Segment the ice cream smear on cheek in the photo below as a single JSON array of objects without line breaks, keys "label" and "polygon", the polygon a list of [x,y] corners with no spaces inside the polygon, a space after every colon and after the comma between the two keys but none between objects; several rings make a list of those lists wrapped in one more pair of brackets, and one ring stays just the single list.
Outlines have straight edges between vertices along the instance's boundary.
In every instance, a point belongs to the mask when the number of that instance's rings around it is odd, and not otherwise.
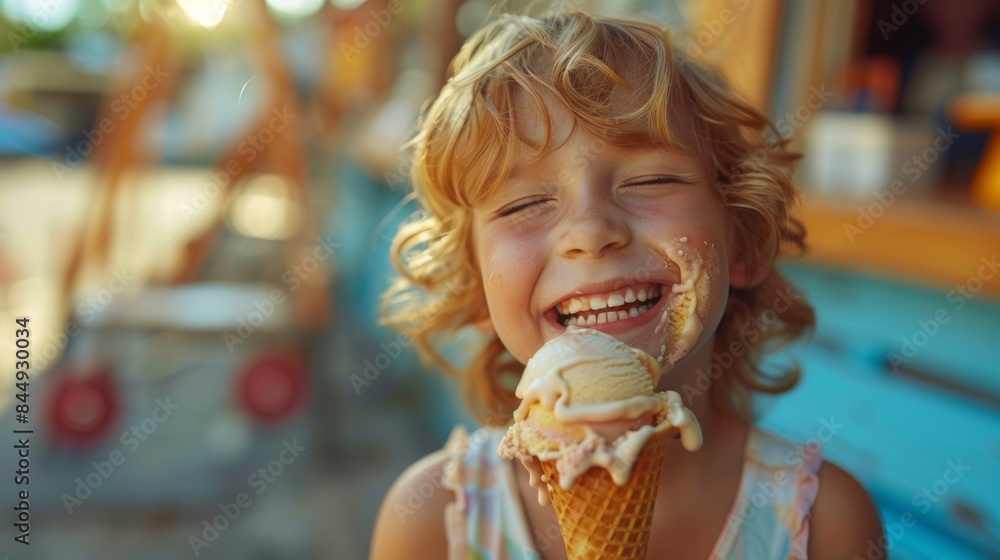
[{"label": "ice cream smear on cheek", "polygon": [[665,437],[679,433],[682,445],[692,452],[701,446],[701,431],[696,419],[683,405],[678,394],[672,391],[654,392],[661,372],[655,360],[643,351],[630,347],[607,334],[593,329],[569,328],[566,332],[548,342],[529,360],[515,393],[522,401],[514,413],[514,423],[501,441],[498,453],[506,459],[519,459],[529,472],[531,486],[537,489],[540,505],[548,504],[551,481],[543,473],[541,462],[555,462],[559,487],[568,491],[580,475],[592,468],[606,469],[616,485],[626,485],[639,455],[647,445],[665,443]]},{"label": "ice cream smear on cheek", "polygon": [[488,277],[486,284],[487,287],[491,287],[497,290],[501,290],[503,287],[503,279],[496,265],[497,258],[495,255],[490,263],[490,269],[491,271]]},{"label": "ice cream smear on cheek", "polygon": [[689,243],[688,237],[680,237],[676,243],[666,244],[658,248],[663,258],[676,264],[679,269],[679,281],[672,286],[670,294],[663,294],[667,299],[663,315],[654,333],[666,336],[656,359],[664,371],[671,369],[675,363],[693,348],[703,330],[702,317],[706,316],[711,276],[705,265],[704,258],[694,243]]}]

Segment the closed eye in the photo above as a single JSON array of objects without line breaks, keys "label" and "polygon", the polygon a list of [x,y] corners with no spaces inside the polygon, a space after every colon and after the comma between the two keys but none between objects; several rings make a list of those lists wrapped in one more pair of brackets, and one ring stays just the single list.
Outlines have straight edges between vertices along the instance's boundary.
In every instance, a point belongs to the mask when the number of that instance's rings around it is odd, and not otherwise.
[{"label": "closed eye", "polygon": [[551,201],[545,199],[535,199],[502,209],[495,214],[499,217],[506,217],[515,214],[533,206],[541,204],[544,205]]},{"label": "closed eye", "polygon": [[629,183],[621,186],[626,187],[630,187],[652,185],[674,183],[678,183],[682,182],[679,178],[672,176],[661,176],[645,179],[637,182]]}]

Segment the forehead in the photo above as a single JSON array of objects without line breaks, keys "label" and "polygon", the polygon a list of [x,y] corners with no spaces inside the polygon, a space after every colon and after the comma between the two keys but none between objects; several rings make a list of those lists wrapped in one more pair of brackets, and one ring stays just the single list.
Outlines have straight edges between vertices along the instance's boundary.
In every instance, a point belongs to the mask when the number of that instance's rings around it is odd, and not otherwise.
[{"label": "forehead", "polygon": [[554,94],[546,90],[529,93],[521,88],[517,88],[514,93],[512,100],[513,121],[515,130],[518,138],[531,145],[541,145],[548,141],[556,145],[562,144],[571,134],[576,117],[565,104],[559,101]]},{"label": "forehead", "polygon": [[[575,112],[554,93],[543,87],[530,92],[518,87],[511,97],[512,120],[515,133],[522,146],[517,152],[508,179],[516,179],[524,167],[536,161],[550,151],[557,149],[567,141],[575,131],[591,136],[596,146],[609,144],[611,149],[634,154],[648,153],[667,154],[677,159],[694,160],[708,167],[708,157],[702,154],[691,126],[685,126],[675,121],[684,120],[678,116],[669,123],[670,139],[658,138],[648,116],[603,126],[599,115],[582,114]],[[633,111],[642,104],[622,93],[611,104],[607,113],[620,115]]]}]

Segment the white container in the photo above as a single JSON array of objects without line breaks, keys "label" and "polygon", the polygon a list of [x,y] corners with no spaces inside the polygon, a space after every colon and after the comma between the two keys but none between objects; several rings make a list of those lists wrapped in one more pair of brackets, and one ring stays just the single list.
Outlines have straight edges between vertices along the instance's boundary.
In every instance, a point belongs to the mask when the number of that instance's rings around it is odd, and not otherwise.
[{"label": "white container", "polygon": [[878,192],[889,189],[893,181],[900,180],[905,184],[907,193],[925,192],[937,183],[948,142],[936,140],[945,133],[937,134],[928,122],[921,120],[901,120],[882,114],[838,112],[822,112],[815,115],[807,132],[802,184],[804,188],[825,194],[858,199],[870,199]]}]

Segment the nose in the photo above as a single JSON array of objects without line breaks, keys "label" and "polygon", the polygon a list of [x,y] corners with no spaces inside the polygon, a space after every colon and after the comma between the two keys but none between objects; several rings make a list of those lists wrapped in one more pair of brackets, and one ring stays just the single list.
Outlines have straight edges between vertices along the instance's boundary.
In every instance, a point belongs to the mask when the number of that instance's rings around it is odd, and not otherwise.
[{"label": "nose", "polygon": [[556,245],[561,256],[572,258],[590,258],[604,256],[615,250],[626,246],[630,242],[632,233],[627,220],[613,200],[597,196],[587,196],[580,200],[562,217]]}]

